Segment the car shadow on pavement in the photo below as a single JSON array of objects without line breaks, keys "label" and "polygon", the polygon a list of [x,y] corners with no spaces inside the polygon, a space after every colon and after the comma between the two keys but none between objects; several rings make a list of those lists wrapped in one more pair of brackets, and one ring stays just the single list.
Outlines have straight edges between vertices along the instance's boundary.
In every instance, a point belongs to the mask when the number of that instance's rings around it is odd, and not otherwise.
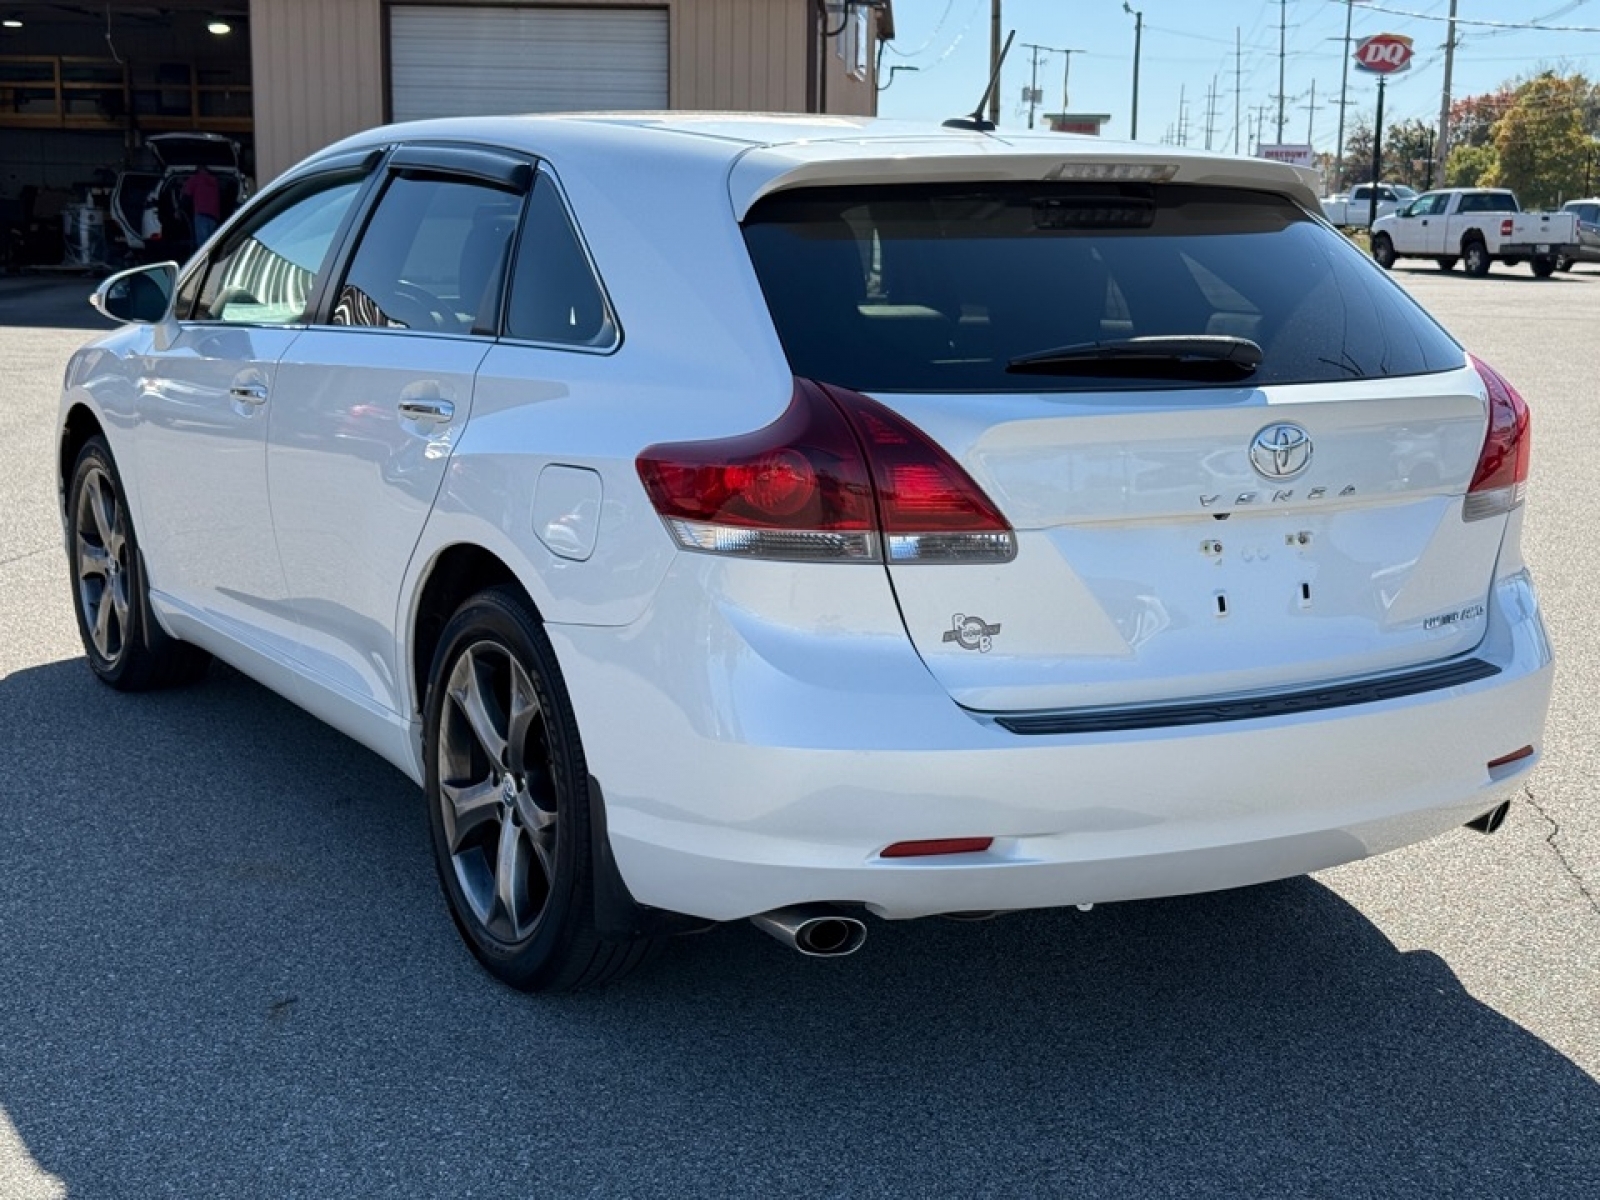
[{"label": "car shadow on pavement", "polygon": [[81,274],[0,276],[0,327],[34,327],[76,329],[95,332],[105,332],[117,327],[116,323],[102,315],[90,306],[88,299],[100,282],[101,277]]},{"label": "car shadow on pavement", "polygon": [[1468,994],[1436,954],[1398,951],[1362,913],[1310,878],[1202,897],[1015,915],[984,923],[871,921],[867,948],[845,961],[803,960],[742,923],[676,941],[654,968],[610,990],[570,997],[524,997],[489,981],[460,946],[436,890],[418,789],[394,770],[229,669],[191,689],[137,698],[110,693],[74,658],[0,679],[0,792],[9,831],[0,844],[0,1181],[8,1152],[76,1196],[427,1196],[497,1194],[564,1196],[1591,1196],[1600,1172],[1600,1086],[1568,1058]]}]

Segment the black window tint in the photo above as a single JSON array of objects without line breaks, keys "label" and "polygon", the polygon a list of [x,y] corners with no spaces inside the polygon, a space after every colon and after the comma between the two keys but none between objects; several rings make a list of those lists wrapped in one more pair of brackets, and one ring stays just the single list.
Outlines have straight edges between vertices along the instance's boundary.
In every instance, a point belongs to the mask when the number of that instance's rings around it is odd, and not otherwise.
[{"label": "black window tint", "polygon": [[398,176],[390,180],[362,236],[336,301],[333,324],[388,327],[450,333],[495,332],[505,259],[522,198],[468,179]]},{"label": "black window tint", "polygon": [[1460,367],[1463,352],[1420,308],[1347,241],[1282,198],[1262,193],[1185,185],[1037,184],[885,186],[783,191],[758,202],[745,223],[745,239],[784,347],[796,374],[865,390],[984,392],[1195,386],[1140,377],[1020,375],[1006,371],[1011,359],[1058,347],[1137,336],[1211,334],[1248,338],[1262,346],[1265,360],[1247,382],[1256,385],[1410,375]]},{"label": "black window tint", "polygon": [[267,207],[230,238],[210,264],[193,311],[195,320],[278,325],[299,323],[307,318],[306,309],[336,233],[361,185],[361,179],[344,178],[314,182]]},{"label": "black window tint", "polygon": [[546,176],[540,177],[531,194],[513,274],[506,324],[508,337],[573,346],[608,347],[616,341],[616,333],[603,292],[555,184]]}]

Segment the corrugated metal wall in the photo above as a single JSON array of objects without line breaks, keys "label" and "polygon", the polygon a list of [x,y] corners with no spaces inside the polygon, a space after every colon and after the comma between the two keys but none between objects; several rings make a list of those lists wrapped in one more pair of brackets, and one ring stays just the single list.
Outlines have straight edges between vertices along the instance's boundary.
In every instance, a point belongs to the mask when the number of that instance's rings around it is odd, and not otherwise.
[{"label": "corrugated metal wall", "polygon": [[[385,0],[250,0],[257,173],[262,184],[309,153],[350,133],[385,120]],[[806,112],[812,63],[807,48],[815,35],[814,0],[660,0],[654,5],[638,0],[466,0],[471,3],[539,7],[661,7],[669,11],[669,95],[672,108],[704,110]],[[870,80],[853,79],[830,45],[825,56],[827,110],[844,113],[872,113],[876,97]]]},{"label": "corrugated metal wall", "polygon": [[353,132],[382,123],[384,115],[383,44],[380,0],[252,0],[250,7],[257,177],[262,184],[311,152]]}]

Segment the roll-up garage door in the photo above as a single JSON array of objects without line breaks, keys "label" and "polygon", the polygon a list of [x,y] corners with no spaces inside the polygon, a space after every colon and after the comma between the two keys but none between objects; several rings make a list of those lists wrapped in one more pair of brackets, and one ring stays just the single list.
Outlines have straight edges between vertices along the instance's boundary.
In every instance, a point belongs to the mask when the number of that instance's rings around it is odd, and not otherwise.
[{"label": "roll-up garage door", "polygon": [[526,8],[406,5],[389,8],[391,110],[394,121],[450,116],[536,112],[666,108],[668,104],[668,19],[666,9],[566,8]]}]

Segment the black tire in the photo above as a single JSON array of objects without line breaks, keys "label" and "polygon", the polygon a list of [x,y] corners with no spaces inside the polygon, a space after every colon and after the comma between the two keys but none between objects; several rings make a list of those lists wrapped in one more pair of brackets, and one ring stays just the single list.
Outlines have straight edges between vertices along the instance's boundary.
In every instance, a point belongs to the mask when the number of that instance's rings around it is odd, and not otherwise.
[{"label": "black tire", "polygon": [[119,691],[138,692],[193,683],[205,674],[211,658],[207,652],[169,636],[159,625],[151,612],[145,568],[117,466],[103,437],[94,436],[81,448],[67,486],[67,556],[77,624],[89,665],[99,679]]},{"label": "black tire", "polygon": [[595,930],[593,837],[587,767],[572,709],[553,650],[519,590],[502,585],[479,593],[464,603],[444,629],[430,672],[425,715],[425,760],[427,805],[436,866],[453,920],[470,950],[492,975],[515,988],[537,992],[566,992],[613,982],[651,958],[658,940],[612,941]]},{"label": "black tire", "polygon": [[1492,261],[1483,242],[1479,240],[1473,239],[1465,242],[1462,247],[1462,259],[1463,267],[1467,274],[1476,277],[1486,276],[1489,272]]},{"label": "black tire", "polygon": [[1548,278],[1553,275],[1557,268],[1557,263],[1554,257],[1547,256],[1536,256],[1530,260],[1530,268],[1534,276],[1541,279]]},{"label": "black tire", "polygon": [[1563,272],[1569,272],[1573,269],[1574,261],[1571,257],[1565,254],[1559,254],[1556,259],[1556,269]]},{"label": "black tire", "polygon": [[1458,260],[1456,256],[1445,256],[1436,260],[1438,268],[1442,271],[1447,272],[1451,271],[1456,267]]},{"label": "black tire", "polygon": [[1373,237],[1371,243],[1371,253],[1373,258],[1383,269],[1388,270],[1392,268],[1397,258],[1392,241],[1388,235],[1380,233]]}]

